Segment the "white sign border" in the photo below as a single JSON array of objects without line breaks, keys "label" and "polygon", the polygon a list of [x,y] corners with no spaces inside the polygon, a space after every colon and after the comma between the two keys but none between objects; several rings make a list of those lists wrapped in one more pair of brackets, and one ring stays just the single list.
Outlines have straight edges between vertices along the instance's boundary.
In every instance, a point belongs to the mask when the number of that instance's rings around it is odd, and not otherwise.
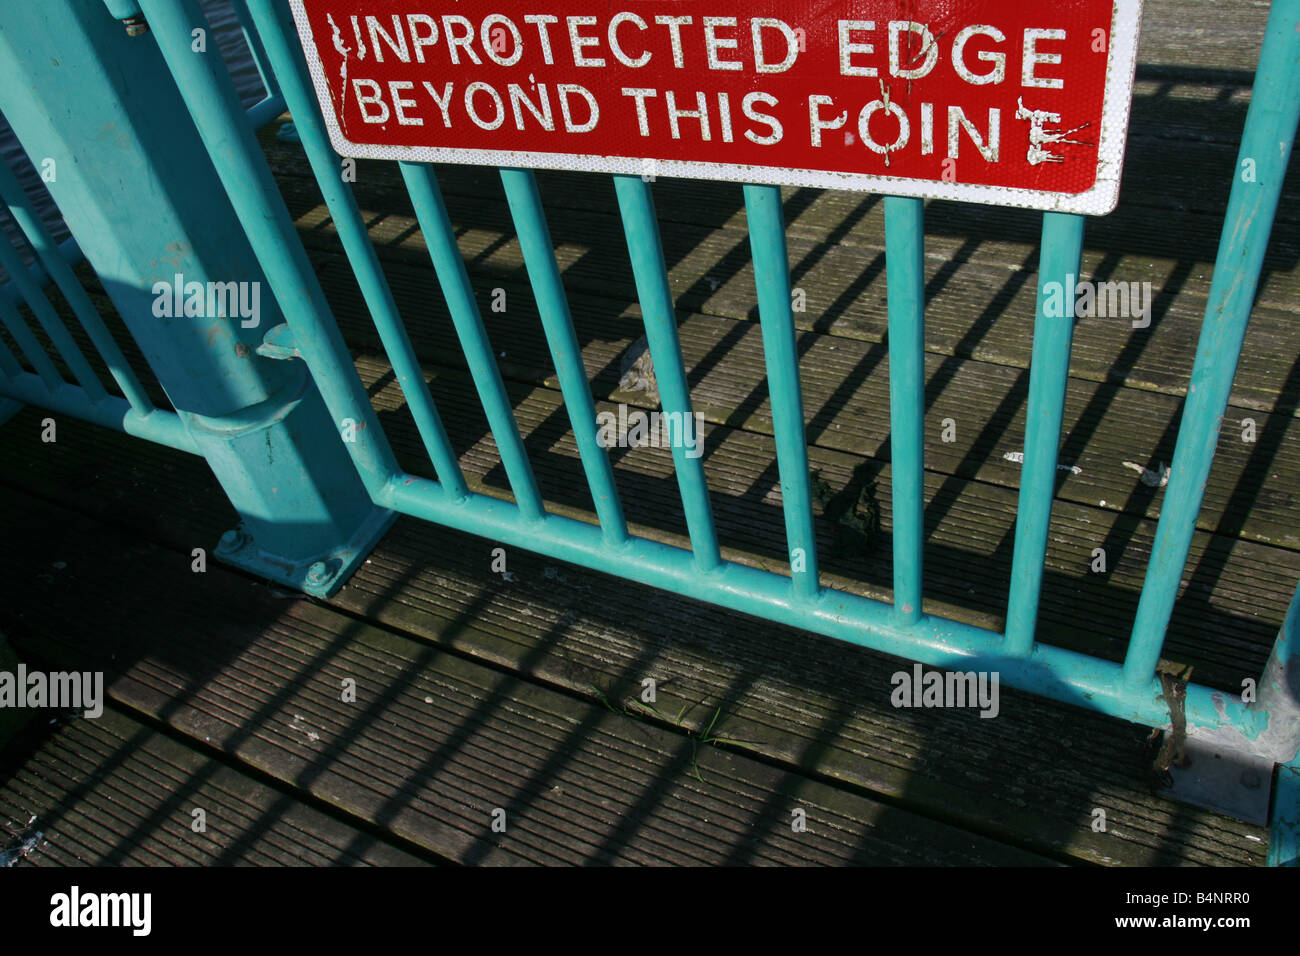
[{"label": "white sign border", "polygon": [[860,191],[886,195],[940,199],[1066,213],[1106,215],[1117,206],[1135,73],[1142,0],[1113,0],[1101,128],[1097,146],[1097,176],[1094,185],[1082,193],[1073,194],[969,183],[954,183],[857,173],[590,154],[427,147],[398,147],[352,143],[343,136],[334,109],[329,87],[302,0],[289,0],[299,36],[331,144],[339,156],[367,159],[546,169],[641,175],[649,169],[657,176]]}]

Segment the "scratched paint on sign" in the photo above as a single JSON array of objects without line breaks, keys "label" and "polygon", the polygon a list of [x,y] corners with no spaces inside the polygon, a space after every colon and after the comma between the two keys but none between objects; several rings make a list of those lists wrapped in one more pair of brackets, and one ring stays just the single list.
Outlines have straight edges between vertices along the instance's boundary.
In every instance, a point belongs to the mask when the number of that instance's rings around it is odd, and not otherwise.
[{"label": "scratched paint on sign", "polygon": [[344,156],[585,170],[859,189],[1074,212],[1105,213],[1115,204],[1124,149],[1140,16],[1140,0],[1069,0],[1043,5],[1011,0],[672,0],[559,0],[511,5],[511,12],[482,0],[290,0],[333,146]]}]

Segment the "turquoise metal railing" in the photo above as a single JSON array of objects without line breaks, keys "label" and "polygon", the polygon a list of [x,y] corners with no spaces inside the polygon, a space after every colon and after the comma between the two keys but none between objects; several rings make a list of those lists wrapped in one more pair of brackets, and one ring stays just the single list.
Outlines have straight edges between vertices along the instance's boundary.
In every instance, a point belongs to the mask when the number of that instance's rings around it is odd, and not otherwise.
[{"label": "turquoise metal railing", "polygon": [[[923,611],[924,337],[923,203],[915,198],[885,197],[893,480],[894,601],[890,604],[824,587],[819,580],[803,413],[780,191],[771,185],[743,187],[789,552],[788,576],[722,559],[702,462],[674,443],[673,457],[691,545],[684,549],[631,534],[624,517],[609,457],[598,441],[596,411],[532,171],[503,168],[501,177],[590,491],[597,525],[546,512],[431,167],[402,162],[401,171],[515,500],[474,493],[468,488],[353,197],[341,181],[284,0],[246,0],[251,46],[293,115],[301,142],[436,473],[436,481],[405,473],[397,464],[227,73],[210,59],[190,55],[189,34],[201,15],[194,0],[137,1],[283,317],[258,350],[264,357],[303,358],[333,423],[353,422],[356,440],[343,443],[369,500],[383,514],[399,512],[866,647],[944,668],[997,670],[1005,684],[1155,727],[1169,727],[1171,716],[1155,671],[1189,547],[1300,115],[1300,0],[1274,0],[1239,155],[1255,162],[1256,176],[1234,178],[1170,483],[1124,664],[1041,644],[1036,634],[1071,348],[1072,322],[1046,307],[1050,286],[1078,274],[1085,221],[1076,215],[1044,213],[1024,455],[1005,629],[998,632]],[[1287,765],[1277,793],[1293,799],[1300,734],[1300,664],[1292,637],[1298,615],[1293,603],[1252,704],[1200,684],[1186,686],[1186,732]],[[664,411],[689,416],[692,410],[649,185],[637,177],[617,176],[615,187]],[[0,351],[1,393],[54,407],[35,387],[60,392],[49,364],[30,350],[32,334],[0,302],[0,315],[36,372],[16,372],[17,358]],[[200,451],[184,431],[140,425],[160,412],[132,407],[135,433]],[[246,565],[299,586],[337,587],[343,576],[278,572],[265,562]],[[95,388],[65,340],[46,327],[87,396]]]},{"label": "turquoise metal railing", "polygon": [[[0,341],[0,396],[50,409],[192,453],[200,453],[184,424],[173,412],[156,408],[72,269],[83,259],[74,237],[57,244],[10,167],[0,162],[0,200],[36,257],[35,265],[25,266],[13,245],[0,241],[0,264],[8,278],[0,288],[0,323],[12,336],[31,370],[24,369],[8,347]],[[274,76],[267,69],[257,34],[249,29],[244,0],[228,0],[239,21],[267,95],[246,109],[248,121],[254,129],[264,126],[285,110]],[[110,395],[47,298],[44,287],[51,282],[63,296],[123,396]],[[30,310],[76,382],[67,382],[19,312],[19,304]],[[120,7],[122,18],[138,11],[130,1]]]},{"label": "turquoise metal railing", "polygon": [[[693,411],[677,331],[676,321],[649,184],[639,176],[615,176],[615,187],[632,262],[633,272],[664,412],[684,422],[693,420]],[[689,456],[683,442],[673,442],[671,448],[694,561],[699,572],[716,570],[722,562],[703,466],[699,456]]]},{"label": "turquoise metal railing", "polygon": [[890,368],[891,450],[893,501],[893,548],[894,606],[901,625],[914,625],[921,617],[923,569],[924,418],[925,400],[924,345],[924,236],[922,200],[905,197],[886,197],[884,202],[887,272],[888,339]]}]

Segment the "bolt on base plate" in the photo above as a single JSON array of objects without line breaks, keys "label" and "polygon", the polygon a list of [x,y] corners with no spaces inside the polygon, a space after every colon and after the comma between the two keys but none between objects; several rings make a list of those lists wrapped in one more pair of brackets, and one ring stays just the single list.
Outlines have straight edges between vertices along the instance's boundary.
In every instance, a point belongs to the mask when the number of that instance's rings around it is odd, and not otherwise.
[{"label": "bolt on base plate", "polygon": [[376,507],[348,543],[325,554],[314,555],[302,560],[294,561],[262,550],[244,530],[229,530],[223,534],[213,553],[216,558],[224,563],[320,598],[328,598],[338,591],[396,519],[396,512]]}]

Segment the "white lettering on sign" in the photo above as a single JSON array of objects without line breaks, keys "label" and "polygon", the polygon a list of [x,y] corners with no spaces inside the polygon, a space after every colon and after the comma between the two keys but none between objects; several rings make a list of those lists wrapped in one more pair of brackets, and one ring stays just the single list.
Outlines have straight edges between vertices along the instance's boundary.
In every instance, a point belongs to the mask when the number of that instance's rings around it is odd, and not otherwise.
[{"label": "white lettering on sign", "polygon": [[890,194],[953,198],[1076,212],[1108,212],[1117,197],[1136,52],[1139,0],[1080,0],[1055,7],[1033,7],[1014,0],[910,0],[903,17],[896,0],[698,0],[686,9],[673,0],[610,4],[604,0],[552,0],[523,14],[473,0],[290,0],[332,144],[343,156],[565,168],[641,175],[642,171],[738,181],[866,189]]}]

